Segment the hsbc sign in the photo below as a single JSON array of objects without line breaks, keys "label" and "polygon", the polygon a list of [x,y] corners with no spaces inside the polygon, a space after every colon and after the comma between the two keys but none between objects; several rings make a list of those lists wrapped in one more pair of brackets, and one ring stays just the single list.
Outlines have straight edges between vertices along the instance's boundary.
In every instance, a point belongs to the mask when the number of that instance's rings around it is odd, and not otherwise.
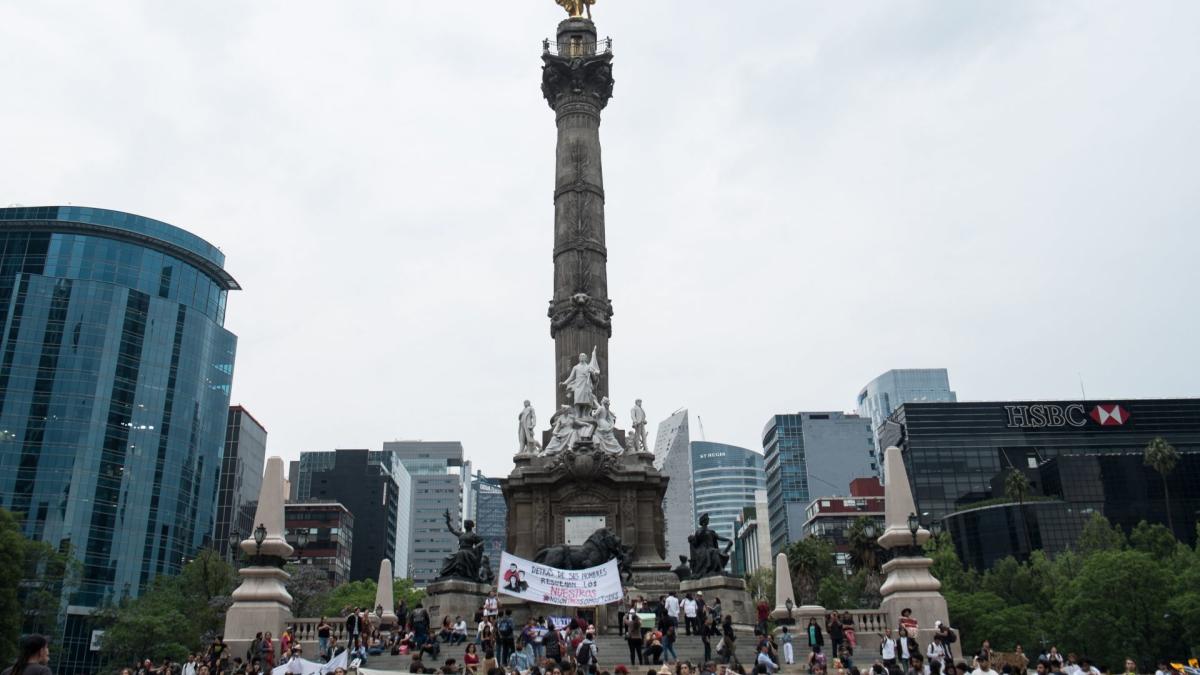
[{"label": "hsbc sign", "polygon": [[1007,416],[1007,427],[1012,428],[1029,428],[1034,429],[1051,428],[1083,427],[1089,425],[1089,420],[1096,425],[1109,427],[1114,426],[1122,426],[1132,417],[1127,409],[1118,404],[1101,404],[1089,407],[1083,404],[1060,405],[1056,404],[1004,405]]}]

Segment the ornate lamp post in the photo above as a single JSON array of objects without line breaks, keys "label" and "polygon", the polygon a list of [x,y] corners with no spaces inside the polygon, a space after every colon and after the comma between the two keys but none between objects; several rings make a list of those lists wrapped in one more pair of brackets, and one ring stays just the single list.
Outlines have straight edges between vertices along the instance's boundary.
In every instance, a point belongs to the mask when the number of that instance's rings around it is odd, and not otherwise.
[{"label": "ornate lamp post", "polygon": [[261,551],[262,545],[267,535],[267,531],[264,524],[260,523],[253,532],[253,536],[256,546],[255,565],[261,565]]},{"label": "ornate lamp post", "polygon": [[912,547],[915,552],[917,549],[917,537],[920,526],[919,518],[915,512],[912,512],[908,517],[908,528],[912,536]]},{"label": "ornate lamp post", "polygon": [[241,536],[237,529],[231,529],[228,538],[228,547],[229,561],[232,565],[236,563],[237,559],[236,549],[241,540]]}]

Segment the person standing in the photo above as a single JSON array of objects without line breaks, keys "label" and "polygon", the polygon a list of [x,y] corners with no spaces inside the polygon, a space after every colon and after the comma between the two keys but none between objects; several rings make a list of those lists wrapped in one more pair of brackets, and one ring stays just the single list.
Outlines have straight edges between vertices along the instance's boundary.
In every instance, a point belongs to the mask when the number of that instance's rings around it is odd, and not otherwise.
[{"label": "person standing", "polygon": [[499,663],[507,665],[511,656],[515,649],[515,627],[511,609],[506,609],[497,626],[499,638],[499,642],[498,659]]},{"label": "person standing", "polygon": [[767,631],[767,624],[770,612],[770,608],[765,599],[760,599],[756,606],[756,614],[757,622],[756,627],[758,631],[765,634]]},{"label": "person standing", "polygon": [[[722,640],[726,654],[725,661],[730,665],[737,665],[736,648],[736,636],[734,632],[731,615],[725,615],[722,625]],[[715,602],[719,605],[719,598]]]},{"label": "person standing", "polygon": [[194,653],[189,653],[186,661],[181,668],[181,675],[196,675],[197,671],[196,656]]},{"label": "person standing", "polygon": [[756,660],[756,669],[771,675],[777,671],[779,667],[771,658],[769,652],[769,644],[763,643],[760,648]]},{"label": "person standing", "polygon": [[2,675],[53,675],[52,671],[46,666],[50,657],[48,638],[39,634],[30,634],[21,638],[18,644],[18,654],[14,663],[3,671]]},{"label": "person standing", "polygon": [[702,613],[698,619],[700,625],[699,630],[704,649],[703,661],[707,663],[712,661],[712,646],[711,641],[716,632],[713,620]]},{"label": "person standing", "polygon": [[626,626],[626,638],[630,654],[630,661],[631,665],[639,664],[644,665],[645,661],[642,649],[643,648],[642,627],[641,619],[637,612],[637,607],[635,606],[629,609],[627,616],[624,622]]},{"label": "person standing", "polygon": [[318,658],[328,662],[329,659],[329,640],[332,634],[332,627],[328,622],[325,616],[322,616],[316,628],[318,640]]},{"label": "person standing", "polygon": [[423,607],[422,603],[417,602],[410,614],[410,619],[415,636],[418,644],[424,644],[428,636],[430,625],[430,617],[427,610]]},{"label": "person standing", "polygon": [[897,641],[892,636],[891,628],[885,628],[883,637],[880,646],[880,656],[883,663],[889,671],[895,669],[897,665]]},{"label": "person standing", "polygon": [[791,666],[794,662],[793,638],[787,626],[783,626],[780,638],[782,645],[784,659],[784,663]]},{"label": "person standing", "polygon": [[833,657],[840,657],[840,649],[844,636],[843,626],[838,613],[834,611],[826,618],[826,627],[829,635],[831,648],[831,653]]},{"label": "person standing", "polygon": [[358,638],[362,630],[362,625],[359,607],[355,607],[347,617],[345,622],[347,635],[347,640],[349,644],[353,645],[355,640]]},{"label": "person standing", "polygon": [[976,668],[972,671],[971,675],[995,675],[995,671],[990,668],[990,651],[988,652],[981,652],[976,658]]},{"label": "person standing", "polygon": [[807,637],[810,650],[816,647],[824,647],[824,642],[823,633],[815,618],[810,618],[809,624],[807,628]]},{"label": "person standing", "polygon": [[670,591],[664,602],[666,613],[670,626],[677,627],[680,610],[680,601],[676,596],[674,591]]},{"label": "person standing", "polygon": [[675,649],[675,644],[677,636],[677,631],[676,627],[672,625],[667,627],[663,634],[662,644],[663,646],[663,658],[665,662],[670,663],[678,660],[678,656]]},{"label": "person standing", "polygon": [[696,634],[700,632],[700,626],[697,621],[698,611],[698,606],[696,600],[694,600],[691,593],[687,593],[681,604],[685,622],[685,635],[691,635],[695,630]]}]

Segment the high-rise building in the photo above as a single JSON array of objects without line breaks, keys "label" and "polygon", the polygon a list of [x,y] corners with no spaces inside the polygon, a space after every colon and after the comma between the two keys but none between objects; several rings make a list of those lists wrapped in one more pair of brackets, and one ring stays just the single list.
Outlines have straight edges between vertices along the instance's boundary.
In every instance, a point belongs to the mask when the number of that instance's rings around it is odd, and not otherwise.
[{"label": "high-rise building", "polygon": [[469,496],[464,495],[464,480],[469,488],[470,475],[463,476],[465,467],[463,445],[458,442],[394,441],[383,443],[384,452],[392,455],[406,470],[410,478],[409,516],[407,523],[401,523],[400,545],[407,543],[407,573],[418,587],[426,586],[439,576],[444,558],[458,547],[458,540],[447,531],[444,513],[449,512],[451,521],[460,529],[464,518],[464,506],[469,504]]},{"label": "high-rise building", "polygon": [[472,498],[470,502],[473,510],[468,512],[470,518],[475,521],[476,531],[483,540],[485,553],[488,557],[494,574],[498,574],[498,568],[506,537],[507,506],[502,492],[500,480],[483,476],[481,471],[472,476],[470,493]]},{"label": "high-rise building", "polygon": [[54,206],[0,209],[0,451],[0,506],[18,514],[24,535],[72,552],[81,564],[79,583],[62,597],[64,635],[55,636],[54,668],[58,673],[94,672],[89,614],[102,603],[137,594],[157,575],[178,573],[185,557],[191,557],[211,536],[237,338],[223,327],[227,293],[240,287],[223,268],[224,256],[215,246],[180,228],[140,216],[97,208]]},{"label": "high-rise building", "polygon": [[801,412],[794,414],[776,415],[769,420],[762,433],[767,487],[770,509],[769,516],[771,532],[772,554],[776,554],[789,543],[800,539],[808,505],[813,498],[836,495],[855,478],[876,474],[871,466],[874,450],[874,440],[869,419],[857,415],[838,412]]},{"label": "high-rise building", "polygon": [[666,559],[673,564],[682,556],[690,556],[690,548],[686,537],[695,531],[690,440],[688,422],[688,410],[684,408],[677,411],[659,424],[654,449],[654,466],[670,479],[663,501]]},{"label": "high-rise building", "polygon": [[391,453],[356,449],[339,449],[332,451],[302,452],[296,491],[298,502],[337,502],[345,506],[353,516],[354,527],[359,536],[354,537],[351,554],[350,581],[377,579],[381,560],[386,558],[395,563],[397,524],[399,508],[399,489],[395,457]]},{"label": "high-rise building", "polygon": [[755,490],[753,506],[748,506],[743,509],[736,522],[737,533],[732,563],[734,575],[741,577],[755,572],[761,569],[772,569],[774,562],[772,557],[769,521],[769,504],[766,489]]},{"label": "high-rise building", "polygon": [[[1200,479],[1200,399],[1021,401],[954,403],[906,403],[894,414],[882,441],[901,448],[918,512],[926,522],[943,521],[965,563],[983,569],[1005,556],[1026,557],[1033,548],[1053,553],[1072,547],[1088,515],[1098,512],[1128,532],[1140,521],[1174,526],[1175,537],[1191,545],[1196,541],[1195,516],[1200,506],[1194,487]],[[1144,463],[1145,447],[1157,436],[1167,440],[1179,453],[1178,463],[1165,479]],[[1029,499],[1022,505],[1006,504],[1005,477],[1014,470],[1024,473],[1030,485]]]},{"label": "high-rise building", "polygon": [[755,491],[765,489],[765,475],[763,469],[763,455],[737,446],[703,441],[690,441],[691,479],[693,496],[692,523],[693,531],[700,516],[707,513],[710,517],[709,527],[732,542],[737,536],[737,520],[744,508],[754,506]]},{"label": "high-rise building", "polygon": [[314,502],[310,503],[289,503],[285,505],[285,525],[286,539],[293,548],[293,561],[302,565],[312,565],[325,572],[331,585],[336,586],[351,580],[354,519],[348,508],[338,502]]},{"label": "high-rise building", "polygon": [[224,450],[218,487],[217,507],[214,531],[214,543],[224,555],[233,559],[238,542],[249,537],[256,525],[253,521],[265,465],[267,431],[243,406],[230,406],[228,413]]},{"label": "high-rise building", "polygon": [[857,399],[857,415],[870,419],[875,447],[873,462],[881,477],[883,471],[882,452],[884,448],[879,441],[881,430],[891,414],[903,404],[911,402],[953,402],[957,400],[955,392],[950,389],[947,369],[894,369],[881,374],[866,385],[859,393]]}]

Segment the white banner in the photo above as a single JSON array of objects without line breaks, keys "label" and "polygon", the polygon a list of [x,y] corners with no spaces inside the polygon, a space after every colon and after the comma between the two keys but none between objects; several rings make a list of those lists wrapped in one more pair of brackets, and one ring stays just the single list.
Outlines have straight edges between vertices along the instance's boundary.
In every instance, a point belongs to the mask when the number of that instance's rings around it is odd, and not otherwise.
[{"label": "white banner", "polygon": [[271,675],[327,675],[337,668],[348,668],[349,650],[344,651],[326,663],[313,662],[299,657],[292,658],[287,662],[276,667],[271,671]]},{"label": "white banner", "polygon": [[535,563],[503,552],[501,558],[501,575],[497,581],[498,592],[545,604],[573,607],[589,607],[618,602],[624,595],[617,560],[613,559],[602,565],[581,570],[562,570]]}]

